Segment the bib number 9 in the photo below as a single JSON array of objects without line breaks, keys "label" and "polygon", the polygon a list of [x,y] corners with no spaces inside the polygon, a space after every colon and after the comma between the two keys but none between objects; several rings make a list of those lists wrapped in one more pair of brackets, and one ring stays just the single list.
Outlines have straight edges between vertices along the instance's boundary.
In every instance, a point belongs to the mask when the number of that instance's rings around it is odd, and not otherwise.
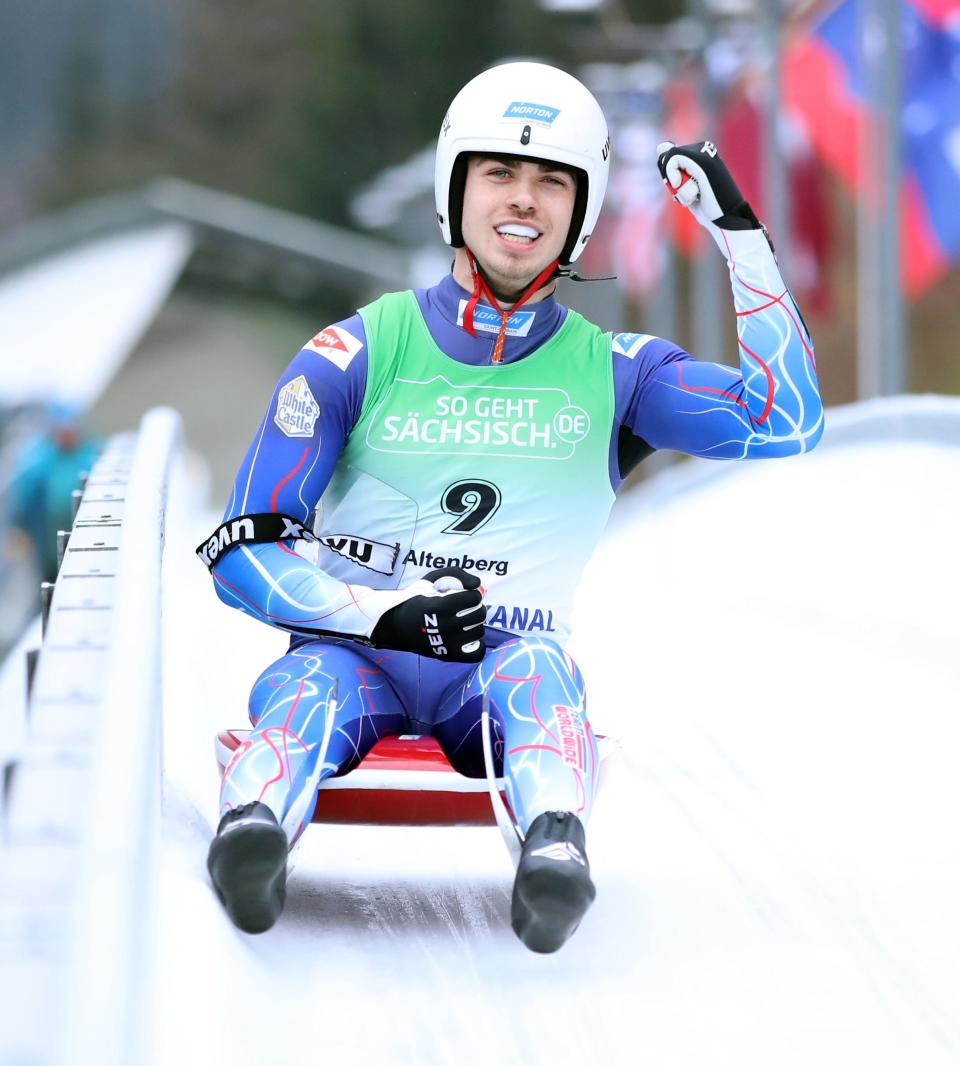
[{"label": "bib number 9", "polygon": [[456,520],[443,530],[444,533],[467,535],[472,534],[486,524],[501,505],[501,494],[497,486],[489,482],[478,480],[466,480],[451,484],[444,492],[441,501],[441,508],[447,514],[457,516]]}]

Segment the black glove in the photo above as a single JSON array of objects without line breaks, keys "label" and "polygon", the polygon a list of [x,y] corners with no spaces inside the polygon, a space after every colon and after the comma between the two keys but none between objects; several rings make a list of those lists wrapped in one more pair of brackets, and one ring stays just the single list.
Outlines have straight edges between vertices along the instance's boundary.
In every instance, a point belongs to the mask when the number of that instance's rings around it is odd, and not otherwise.
[{"label": "black glove", "polygon": [[378,647],[412,652],[431,658],[440,658],[446,661],[472,663],[481,661],[485,653],[484,628],[485,616],[479,578],[457,567],[447,567],[429,572],[424,579],[435,584],[437,591],[430,595],[416,595],[387,610],[380,618],[371,634],[371,642]]},{"label": "black glove", "polygon": [[664,183],[676,201],[721,229],[730,230],[763,229],[761,224],[744,198],[726,165],[722,161],[714,144],[708,141],[678,146],[667,140],[658,145],[658,166]]}]

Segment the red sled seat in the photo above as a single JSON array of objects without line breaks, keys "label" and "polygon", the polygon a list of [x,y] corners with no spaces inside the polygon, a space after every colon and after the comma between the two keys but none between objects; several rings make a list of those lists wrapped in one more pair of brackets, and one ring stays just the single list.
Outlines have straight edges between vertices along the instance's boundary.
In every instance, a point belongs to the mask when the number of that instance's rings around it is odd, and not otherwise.
[{"label": "red sled seat", "polygon": [[[358,766],[344,776],[328,778],[320,783],[313,821],[322,823],[351,824],[465,826],[496,825],[486,778],[467,778],[452,769],[437,741],[430,736],[404,735],[384,738],[378,741]],[[237,750],[249,735],[250,730],[224,730],[216,736],[216,753],[221,776]],[[498,778],[497,785],[503,795],[503,781]]]},{"label": "red sled seat", "polygon": [[[348,824],[462,826],[496,826],[487,778],[466,778],[451,767],[438,742],[430,736],[402,735],[380,739],[357,767],[344,776],[328,778],[320,783],[312,821],[321,823]],[[233,729],[220,732],[216,737],[215,748],[221,776],[237,751],[250,735],[250,730]],[[602,769],[609,738],[597,736]],[[505,803],[503,779],[498,777],[495,783]]]}]

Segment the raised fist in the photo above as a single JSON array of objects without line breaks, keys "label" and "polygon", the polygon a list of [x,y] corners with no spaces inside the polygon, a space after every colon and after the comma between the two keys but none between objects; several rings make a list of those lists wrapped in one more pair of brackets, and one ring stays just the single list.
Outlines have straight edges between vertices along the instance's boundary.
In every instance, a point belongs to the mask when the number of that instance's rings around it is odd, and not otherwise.
[{"label": "raised fist", "polygon": [[762,229],[761,224],[744,198],[728,169],[720,157],[716,146],[710,141],[678,146],[666,140],[658,145],[658,166],[664,183],[677,202],[691,210],[701,222],[710,223],[724,230]]}]

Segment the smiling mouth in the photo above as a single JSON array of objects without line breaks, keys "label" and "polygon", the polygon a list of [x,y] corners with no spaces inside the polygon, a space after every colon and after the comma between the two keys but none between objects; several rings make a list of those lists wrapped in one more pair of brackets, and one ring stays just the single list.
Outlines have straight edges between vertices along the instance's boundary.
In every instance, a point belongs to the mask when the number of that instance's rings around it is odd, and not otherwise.
[{"label": "smiling mouth", "polygon": [[517,224],[509,224],[496,227],[496,233],[507,241],[518,246],[530,246],[540,238],[541,234],[531,227]]}]

